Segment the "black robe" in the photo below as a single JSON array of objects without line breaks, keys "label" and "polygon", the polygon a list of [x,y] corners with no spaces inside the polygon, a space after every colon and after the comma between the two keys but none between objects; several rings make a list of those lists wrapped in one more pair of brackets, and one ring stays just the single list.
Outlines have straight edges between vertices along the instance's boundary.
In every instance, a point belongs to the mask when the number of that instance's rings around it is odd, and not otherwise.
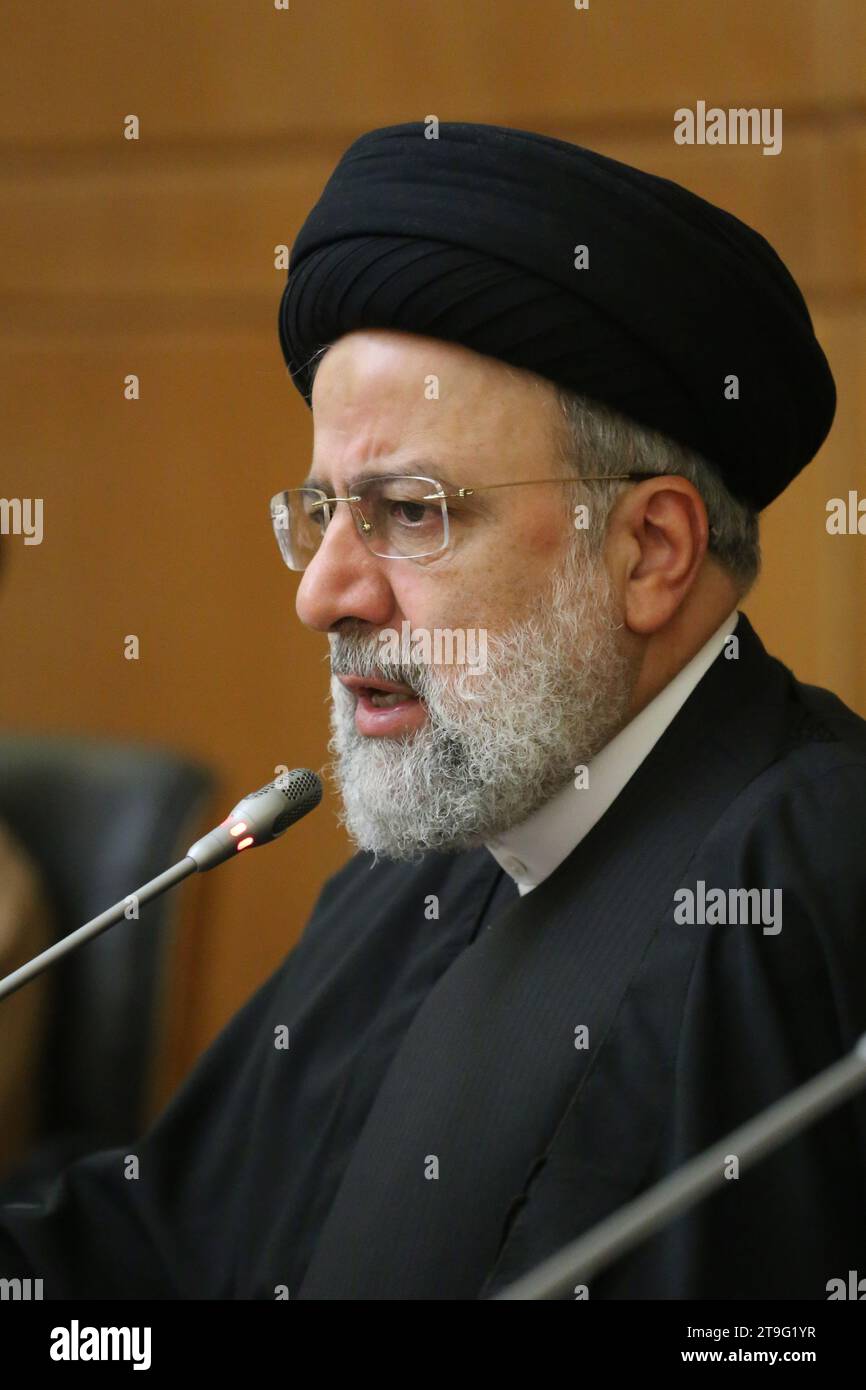
[{"label": "black robe", "polygon": [[[400,865],[358,854],[326,884],[300,942],[221,1034],[140,1143],[80,1159],[59,1176],[42,1208],[0,1208],[0,1277],[43,1277],[45,1298],[475,1299],[499,1290],[660,1178],[847,1052],[866,1029],[866,725],[830,693],[800,684],[763,646],[741,614],[739,659],[719,656],[609,810],[553,874],[522,899],[485,849]],[[826,1299],[828,1280],[866,1273],[866,1100],[861,1093],[589,1280],[589,1298]],[[700,891],[715,889],[782,889],[782,925],[679,922],[682,889]],[[125,1153],[139,1156],[139,1177],[124,1176]]]}]

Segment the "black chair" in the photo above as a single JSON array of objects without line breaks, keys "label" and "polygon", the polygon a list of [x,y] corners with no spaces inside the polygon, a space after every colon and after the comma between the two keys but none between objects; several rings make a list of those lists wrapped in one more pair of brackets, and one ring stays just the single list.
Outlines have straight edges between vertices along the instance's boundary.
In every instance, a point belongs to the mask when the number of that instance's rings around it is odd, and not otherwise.
[{"label": "black chair", "polygon": [[[33,858],[46,887],[58,940],[179,860],[203,830],[202,819],[216,781],[211,771],[164,748],[77,737],[0,736],[0,815]],[[140,908],[139,920],[122,921],[48,969],[50,1003],[38,1073],[38,1126],[34,1148],[15,1180],[45,1177],[81,1154],[129,1142],[143,1131],[155,1038],[154,1029],[161,980],[177,905],[177,889]]]}]

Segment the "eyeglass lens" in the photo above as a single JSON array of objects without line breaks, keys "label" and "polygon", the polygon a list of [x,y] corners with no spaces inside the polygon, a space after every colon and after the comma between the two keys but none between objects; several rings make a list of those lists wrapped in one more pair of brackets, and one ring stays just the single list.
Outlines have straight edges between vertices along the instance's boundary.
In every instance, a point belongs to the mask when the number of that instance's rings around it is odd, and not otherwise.
[{"label": "eyeglass lens", "polygon": [[[350,493],[361,500],[350,503],[358,530],[373,553],[383,558],[412,558],[431,554],[443,548],[447,539],[446,504],[442,501],[423,501],[424,496],[442,489],[434,479],[388,475],[366,480],[351,487]],[[302,488],[288,491],[279,499],[285,505],[272,507],[273,524],[284,557],[292,569],[304,569],[314,556],[338,504],[325,502],[318,490]]]}]

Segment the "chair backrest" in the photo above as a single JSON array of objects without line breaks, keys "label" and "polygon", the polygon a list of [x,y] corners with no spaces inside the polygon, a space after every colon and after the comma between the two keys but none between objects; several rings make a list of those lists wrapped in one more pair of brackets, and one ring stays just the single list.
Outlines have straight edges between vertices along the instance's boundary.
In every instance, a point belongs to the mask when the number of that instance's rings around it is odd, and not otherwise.
[{"label": "chair backrest", "polygon": [[[202,829],[200,822],[216,780],[210,770],[160,747],[76,737],[0,735],[0,815],[25,847],[43,877],[59,939],[131,893],[180,858]],[[69,1133],[81,1152],[126,1142],[141,1133],[153,1050],[153,1032],[161,973],[176,905],[176,894],[170,892],[141,908],[139,920],[121,921],[50,968],[51,1002],[38,1083],[41,1099],[38,1143]]]}]

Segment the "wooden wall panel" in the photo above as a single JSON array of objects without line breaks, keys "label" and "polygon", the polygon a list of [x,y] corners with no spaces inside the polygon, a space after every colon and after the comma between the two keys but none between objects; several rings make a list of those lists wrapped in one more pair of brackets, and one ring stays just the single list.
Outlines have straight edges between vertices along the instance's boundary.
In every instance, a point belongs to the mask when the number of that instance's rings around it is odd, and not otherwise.
[{"label": "wooden wall panel", "polygon": [[120,7],[112,0],[7,0],[3,14],[20,60],[10,65],[0,121],[0,138],[24,147],[110,143],[128,112],[139,114],[147,141],[254,140],[292,134],[302,141],[350,125],[359,129],[433,113],[444,119],[486,120],[495,112],[512,125],[525,118],[572,121],[576,115],[613,122],[666,116],[678,106],[696,100],[811,108],[842,102],[856,79],[856,59],[848,44],[857,5],[828,0],[734,0],[716,3],[687,0],[591,0],[589,11],[577,12],[570,0],[376,0],[291,0],[290,10],[277,12],[269,0],[153,0]]},{"label": "wooden wall panel", "polygon": [[[292,243],[308,209],[316,200],[340,151],[325,159],[320,153],[296,161],[287,155],[241,160],[238,166],[210,162],[194,171],[182,164],[164,167],[153,161],[139,171],[115,155],[100,167],[48,179],[33,168],[8,176],[3,186],[6,227],[2,281],[20,297],[26,294],[122,298],[136,296],[177,298],[244,303],[251,293],[271,292],[273,317],[286,272],[274,270],[274,245]],[[114,317],[115,330],[128,326],[119,314]]]}]

